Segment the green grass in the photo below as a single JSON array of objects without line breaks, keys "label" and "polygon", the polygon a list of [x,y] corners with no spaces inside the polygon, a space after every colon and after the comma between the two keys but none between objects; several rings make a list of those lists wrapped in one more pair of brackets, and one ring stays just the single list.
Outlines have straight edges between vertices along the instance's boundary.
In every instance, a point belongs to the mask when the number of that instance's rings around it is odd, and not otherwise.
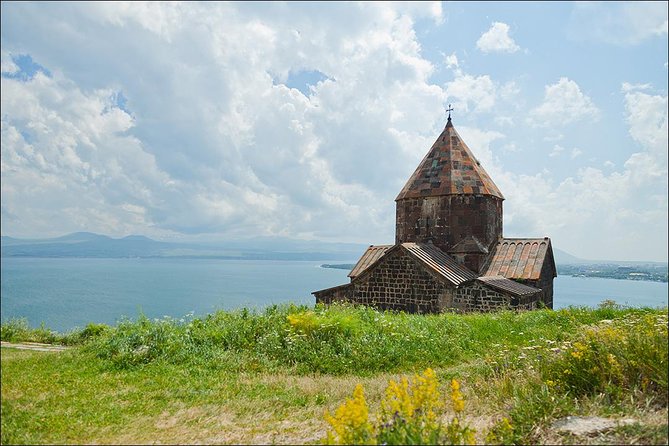
[{"label": "green grass", "polygon": [[[113,327],[94,325],[63,335],[44,329],[31,330],[24,321],[11,321],[1,327],[2,340],[64,343],[76,347],[60,354],[2,349],[2,443],[253,443],[316,442],[325,433],[324,409],[332,411],[350,395],[356,383],[363,383],[370,402],[379,402],[388,379],[434,367],[442,383],[453,376],[461,380],[471,415],[487,430],[505,415],[514,425],[513,441],[523,443],[560,440],[547,434],[548,425],[560,416],[591,414],[645,418],[667,409],[667,360],[666,309],[632,309],[606,305],[597,309],[573,308],[558,311],[542,310],[519,313],[413,315],[342,306],[308,308],[293,306],[272,307],[263,312],[218,312],[203,318],[149,320],[146,316],[124,321]],[[616,429],[618,440],[668,439],[661,425],[642,425]]]}]

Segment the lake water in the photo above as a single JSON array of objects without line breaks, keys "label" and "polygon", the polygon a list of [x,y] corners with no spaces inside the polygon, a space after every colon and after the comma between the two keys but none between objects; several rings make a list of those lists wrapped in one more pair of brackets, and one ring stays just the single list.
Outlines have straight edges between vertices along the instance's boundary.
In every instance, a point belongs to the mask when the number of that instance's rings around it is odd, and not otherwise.
[{"label": "lake water", "polygon": [[[63,331],[85,326],[89,321],[113,324],[124,316],[134,318],[141,313],[153,318],[165,316],[181,317],[190,312],[200,315],[222,309],[229,310],[243,307],[261,309],[267,305],[289,302],[312,305],[315,301],[312,291],[347,283],[348,270],[319,268],[322,263],[332,263],[327,261],[250,261],[191,259],[151,259],[1,258],[0,302],[3,321],[15,317],[27,318],[31,326],[38,326],[43,321],[48,328]],[[554,283],[554,304],[556,309],[572,305],[597,306],[602,300],[610,299],[622,304],[634,306],[667,306],[668,283],[559,276]]]}]

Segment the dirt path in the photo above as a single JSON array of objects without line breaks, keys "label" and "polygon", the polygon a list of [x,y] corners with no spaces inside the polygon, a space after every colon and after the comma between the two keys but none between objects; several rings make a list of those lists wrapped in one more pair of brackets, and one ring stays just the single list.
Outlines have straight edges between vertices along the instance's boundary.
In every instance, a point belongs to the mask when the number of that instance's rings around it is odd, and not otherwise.
[{"label": "dirt path", "polygon": [[0,341],[0,347],[7,348],[13,348],[18,349],[38,351],[53,352],[58,352],[66,350],[70,348],[65,346],[48,344],[29,342],[17,343],[13,343],[2,341]]}]

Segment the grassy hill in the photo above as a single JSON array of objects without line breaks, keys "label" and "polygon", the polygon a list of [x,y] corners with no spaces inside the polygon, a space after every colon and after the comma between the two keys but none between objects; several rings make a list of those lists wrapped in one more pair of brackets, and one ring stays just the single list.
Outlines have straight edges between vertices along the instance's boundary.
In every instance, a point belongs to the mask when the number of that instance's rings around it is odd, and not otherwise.
[{"label": "grassy hill", "polygon": [[[667,443],[667,310],[622,308],[604,303],[599,309],[574,308],[517,313],[413,315],[342,306],[322,307],[274,306],[259,314],[245,310],[215,313],[203,318],[127,320],[113,327],[92,324],[77,332],[58,334],[45,329],[30,329],[23,320],[2,324],[2,341],[54,342],[74,346],[66,352],[50,353],[2,349],[2,443],[316,443],[335,425],[324,421],[324,410],[344,416],[353,392],[361,383],[371,423],[387,395],[387,383],[434,368],[436,383],[430,392],[438,407],[433,423],[444,425],[457,414],[461,426],[469,426],[477,442],[532,443]],[[557,432],[552,423],[567,415],[595,415],[612,419],[633,419],[594,437],[577,438]],[[460,411],[450,401],[452,379],[459,381],[464,410]]]}]

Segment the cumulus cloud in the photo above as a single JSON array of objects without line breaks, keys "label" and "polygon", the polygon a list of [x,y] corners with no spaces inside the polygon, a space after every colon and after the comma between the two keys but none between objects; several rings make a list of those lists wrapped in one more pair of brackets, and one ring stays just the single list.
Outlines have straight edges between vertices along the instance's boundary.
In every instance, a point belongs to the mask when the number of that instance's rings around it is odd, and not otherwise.
[{"label": "cumulus cloud", "polygon": [[[147,225],[146,210],[160,209],[171,188],[170,178],[156,166],[155,158],[143,150],[140,141],[126,133],[134,125],[133,118],[115,105],[112,100],[113,92],[109,90],[98,90],[85,94],[67,80],[47,77],[40,72],[27,82],[2,77],[2,148],[1,161],[3,204],[3,224],[20,234],[23,227],[28,232],[56,235],[64,230],[71,231],[97,227],[108,233],[119,233],[134,227]],[[165,194],[155,192],[164,190]]]},{"label": "cumulus cloud", "polygon": [[566,125],[570,123],[584,119],[598,119],[600,112],[591,99],[583,93],[576,82],[563,76],[557,83],[545,86],[545,94],[543,103],[531,111],[530,118],[528,118],[528,122],[533,125],[543,127],[557,127]]},{"label": "cumulus cloud", "polygon": [[[509,81],[503,84],[494,81],[489,74],[479,75],[473,75],[465,72],[460,68],[457,56],[454,53],[444,58],[445,65],[453,74],[453,80],[445,82],[445,95],[447,103],[452,103],[457,110],[464,112],[473,112],[477,113],[490,112],[500,100],[515,108],[514,103],[521,91],[516,81]],[[505,125],[513,122],[513,118],[508,115],[499,119],[498,125]]]},{"label": "cumulus cloud", "polygon": [[592,40],[616,45],[625,46],[637,45],[646,40],[654,38],[666,38],[668,30],[668,6],[666,2],[654,2],[636,1],[634,2],[580,2],[574,3],[567,31],[572,38],[579,40]]},{"label": "cumulus cloud", "polygon": [[495,52],[508,53],[513,53],[521,49],[509,35],[510,27],[506,23],[498,22],[494,22],[489,30],[482,34],[477,43],[477,48],[485,53]]},{"label": "cumulus cloud", "polygon": [[474,76],[469,74],[458,73],[453,81],[447,82],[445,92],[448,101],[453,103],[456,108],[465,112],[471,111],[480,112],[490,111],[495,104],[497,93],[497,87],[489,75]]},{"label": "cumulus cloud", "polygon": [[446,67],[450,69],[457,69],[459,68],[459,64],[458,59],[456,53],[453,53],[445,57],[445,59]]},{"label": "cumulus cloud", "polygon": [[[636,228],[666,236],[666,97],[652,93],[653,89],[631,84],[621,87],[633,153],[619,169],[583,167],[562,180],[545,171],[522,175],[508,171],[493,149],[531,154],[533,146],[515,137],[520,115],[510,113],[494,117],[505,133],[475,128],[477,116],[522,98],[523,83],[499,79],[487,73],[464,73],[455,52],[439,61],[453,71],[453,79],[440,86],[430,82],[436,67],[424,57],[414,27],[420,17],[438,23],[445,18],[439,4],[179,3],[40,3],[4,2],[2,18],[2,234],[21,236],[57,235],[80,229],[119,235],[138,233],[160,237],[203,234],[229,237],[273,235],[380,243],[393,242],[394,198],[444,126],[443,105],[451,102],[459,110],[473,112],[470,126],[458,126],[458,130],[505,195],[505,233],[509,236],[552,236],[557,246],[582,256],[588,251],[642,253],[653,243],[657,253],[658,238],[634,233]],[[574,81],[564,78],[546,88],[545,102],[532,110],[532,131],[545,133],[551,144],[585,147],[560,127],[576,119],[594,119],[600,111]],[[12,55],[26,54],[54,75],[38,72],[31,78],[22,77]],[[291,88],[291,76],[302,71],[323,74],[308,89]],[[624,231],[630,238],[617,241]]]},{"label": "cumulus cloud", "polygon": [[[533,175],[517,174],[504,169],[503,164],[499,159],[493,159],[492,165],[486,168],[505,196],[505,235],[510,236],[551,236],[556,247],[585,258],[593,258],[588,253],[597,252],[600,258],[625,260],[621,254],[630,259],[666,261],[666,252],[658,252],[655,246],[667,246],[667,206],[667,96],[648,94],[645,88],[634,90],[627,85],[622,87],[630,138],[637,143],[638,151],[630,155],[620,170],[613,170],[615,164],[609,161],[603,163],[609,173],[594,167],[581,167],[571,176],[558,181],[546,170]],[[557,156],[567,150],[556,144],[550,156]],[[582,154],[581,149],[575,148],[570,151],[572,159]]]},{"label": "cumulus cloud", "polygon": [[[76,230],[89,230],[121,235],[133,232],[154,235],[211,233],[231,237],[245,235],[290,235],[300,237],[341,238],[343,226],[362,241],[383,242],[393,239],[393,197],[442,124],[444,91],[428,81],[434,66],[421,56],[412,22],[419,17],[442,20],[440,4],[334,4],[316,5],[200,3],[94,4],[3,4],[3,49],[22,51],[58,75],[51,79],[39,75],[28,81],[2,77],[3,232],[18,236],[53,235]],[[285,84],[290,72],[318,71],[327,77],[311,87],[309,96]],[[10,58],[3,56],[3,70],[12,68]],[[59,48],[78,48],[65,54]],[[35,33],[22,32],[29,26]]]}]

